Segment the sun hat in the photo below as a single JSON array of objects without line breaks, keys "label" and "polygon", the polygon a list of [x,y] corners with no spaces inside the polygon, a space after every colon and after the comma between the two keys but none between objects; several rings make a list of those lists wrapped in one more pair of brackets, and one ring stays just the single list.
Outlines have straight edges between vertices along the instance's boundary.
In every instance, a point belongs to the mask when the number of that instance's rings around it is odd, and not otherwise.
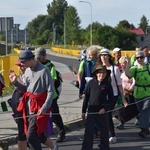
[{"label": "sun hat", "polygon": [[32,51],[25,49],[27,50],[22,50],[19,55],[19,60],[17,61],[23,62],[34,58],[35,56],[32,52]]},{"label": "sun hat", "polygon": [[44,48],[40,47],[36,49],[35,52],[35,58],[39,58],[41,56],[46,55],[46,50]]},{"label": "sun hat", "polygon": [[106,54],[110,55],[110,53],[109,49],[105,48],[103,48],[100,52],[100,54]]},{"label": "sun hat", "polygon": [[96,66],[95,67],[93,73],[93,74],[97,74],[95,73],[98,72],[100,70],[106,71],[108,75],[109,74],[111,73],[111,70],[108,70],[106,66],[102,65],[98,65]]}]

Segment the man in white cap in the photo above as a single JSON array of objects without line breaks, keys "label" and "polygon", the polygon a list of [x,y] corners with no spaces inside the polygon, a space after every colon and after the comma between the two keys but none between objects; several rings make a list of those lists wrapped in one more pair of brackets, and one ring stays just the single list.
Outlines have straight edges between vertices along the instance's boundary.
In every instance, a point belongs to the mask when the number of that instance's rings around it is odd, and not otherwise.
[{"label": "man in white cap", "polygon": [[121,57],[121,49],[117,47],[113,49],[114,58],[115,62],[115,66],[116,64],[120,70],[121,68],[121,64],[120,66],[119,60]]}]

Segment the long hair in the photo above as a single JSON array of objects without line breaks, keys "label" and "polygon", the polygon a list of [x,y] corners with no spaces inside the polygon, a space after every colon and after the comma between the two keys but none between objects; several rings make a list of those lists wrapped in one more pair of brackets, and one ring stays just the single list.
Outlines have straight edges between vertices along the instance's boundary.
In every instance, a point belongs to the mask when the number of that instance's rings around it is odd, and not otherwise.
[{"label": "long hair", "polygon": [[[111,65],[115,65],[114,60],[114,58],[110,55],[108,55],[109,59],[110,60],[108,60]],[[99,54],[97,63],[95,64],[98,65],[103,65],[103,63],[101,59],[101,54]]]}]

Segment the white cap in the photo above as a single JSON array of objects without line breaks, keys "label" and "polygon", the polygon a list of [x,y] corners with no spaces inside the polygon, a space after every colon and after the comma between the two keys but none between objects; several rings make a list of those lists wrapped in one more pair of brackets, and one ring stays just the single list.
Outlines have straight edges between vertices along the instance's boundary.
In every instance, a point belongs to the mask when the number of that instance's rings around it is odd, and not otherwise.
[{"label": "white cap", "polygon": [[113,49],[113,53],[116,52],[120,51],[121,49],[117,47]]},{"label": "white cap", "polygon": [[100,52],[100,54],[106,54],[110,55],[110,53],[109,49],[105,48],[103,48]]},{"label": "white cap", "polygon": [[4,70],[0,70],[0,75],[3,71],[4,73]]}]

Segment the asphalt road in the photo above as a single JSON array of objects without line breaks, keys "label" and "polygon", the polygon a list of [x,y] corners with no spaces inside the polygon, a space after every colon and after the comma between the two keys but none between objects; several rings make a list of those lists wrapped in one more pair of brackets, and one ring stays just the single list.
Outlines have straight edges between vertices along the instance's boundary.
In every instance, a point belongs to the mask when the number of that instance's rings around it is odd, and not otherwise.
[{"label": "asphalt road", "polygon": [[[132,119],[132,120],[125,124],[125,128],[124,130],[120,130],[116,129],[117,143],[111,144],[110,145],[111,150],[150,150],[150,136],[144,139],[143,139],[138,136],[139,128],[134,125],[134,123],[135,119]],[[58,143],[59,150],[80,150],[82,145],[84,133],[84,128],[82,127],[80,128],[78,128],[73,131],[69,132],[67,132],[66,137],[66,141],[61,143]],[[99,139],[97,138],[98,139],[94,139],[93,150],[99,150],[98,145]],[[17,145],[16,145],[9,147],[9,150],[17,150]],[[118,121],[116,120],[114,120],[115,124],[115,127],[118,123]],[[53,141],[55,141],[56,137],[57,136],[52,136]],[[49,149],[44,146],[43,145],[43,150],[47,150]]]},{"label": "asphalt road", "polygon": [[[150,136],[144,139],[143,139],[138,136],[138,132],[140,131],[138,127],[134,125],[135,119],[132,119],[132,120],[128,122],[125,124],[125,128],[124,130],[120,130],[116,129],[117,143],[113,144],[110,145],[111,149],[112,150],[150,150]],[[66,133],[66,141],[58,144],[59,148],[59,150],[80,150],[82,145],[84,133],[84,128],[83,127],[77,128],[74,130]],[[62,57],[48,55],[48,59],[52,60],[50,61],[55,61],[66,64],[69,66],[74,67],[76,70],[78,67],[79,63],[77,60],[77,59],[62,58]],[[98,145],[99,139],[94,139],[94,141],[93,150],[99,150]],[[14,145],[9,147],[9,150],[18,150],[17,145]],[[56,135],[53,135],[52,138],[55,143]],[[119,122],[115,119],[114,121],[115,125],[115,127],[118,123]],[[47,150],[49,149],[43,146],[43,150]]]},{"label": "asphalt road", "polygon": [[71,58],[65,57],[61,57],[54,55],[47,54],[47,59],[49,59],[49,60],[61,63],[65,64],[70,67],[72,68],[70,69],[72,69],[74,73],[78,73],[77,72],[79,65],[80,61],[77,60],[77,58]]}]

